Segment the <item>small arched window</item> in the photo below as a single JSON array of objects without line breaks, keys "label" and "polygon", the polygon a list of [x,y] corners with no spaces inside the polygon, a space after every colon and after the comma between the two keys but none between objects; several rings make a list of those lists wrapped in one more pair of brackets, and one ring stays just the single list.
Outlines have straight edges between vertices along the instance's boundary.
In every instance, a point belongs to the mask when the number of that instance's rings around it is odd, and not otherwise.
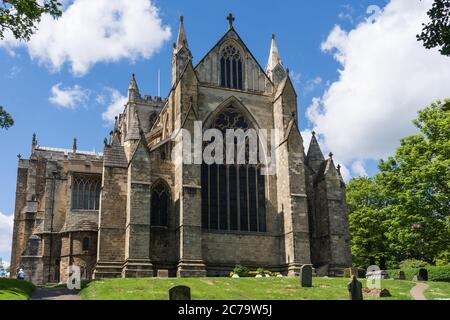
[{"label": "small arched window", "polygon": [[236,47],[232,45],[228,45],[222,50],[221,55],[220,63],[221,77],[221,86],[226,88],[241,89],[242,91],[243,85],[243,65],[241,56],[239,51]]},{"label": "small arched window", "polygon": [[90,241],[88,237],[85,237],[82,242],[82,251],[88,251],[89,249]]},{"label": "small arched window", "polygon": [[169,191],[164,182],[159,181],[153,186],[151,194],[151,226],[168,226],[168,216],[170,196]]}]

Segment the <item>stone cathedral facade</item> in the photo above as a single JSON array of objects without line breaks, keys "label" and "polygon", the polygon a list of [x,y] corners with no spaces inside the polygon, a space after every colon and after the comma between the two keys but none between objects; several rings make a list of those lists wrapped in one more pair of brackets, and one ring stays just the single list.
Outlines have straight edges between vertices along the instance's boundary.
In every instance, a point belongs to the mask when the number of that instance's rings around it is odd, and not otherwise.
[{"label": "stone cathedral facade", "polygon": [[[335,275],[351,265],[350,240],[344,182],[331,156],[325,158],[314,135],[306,153],[298,124],[296,94],[288,72],[282,64],[273,35],[267,68],[261,67],[233,27],[233,19],[230,14],[228,30],[195,67],[182,20],[172,59],[172,87],[166,99],[141,95],[134,74],[128,88],[128,101],[104,145],[103,153],[78,151],[75,139],[72,149],[60,149],[41,146],[33,135],[30,159],[19,158],[11,265],[12,277],[18,268],[23,268],[28,279],[37,284],[66,281],[69,265],[79,265],[83,279],[113,277],[152,277],[162,270],[172,276],[225,276],[238,264],[254,268],[262,267],[288,275],[296,275],[303,264],[312,264],[318,273]],[[274,175],[261,175],[261,167],[253,164],[187,164],[173,160],[174,150],[177,146],[173,137],[181,128],[193,133],[195,121],[203,121],[203,129],[279,129],[278,141],[269,141],[278,159]]]}]

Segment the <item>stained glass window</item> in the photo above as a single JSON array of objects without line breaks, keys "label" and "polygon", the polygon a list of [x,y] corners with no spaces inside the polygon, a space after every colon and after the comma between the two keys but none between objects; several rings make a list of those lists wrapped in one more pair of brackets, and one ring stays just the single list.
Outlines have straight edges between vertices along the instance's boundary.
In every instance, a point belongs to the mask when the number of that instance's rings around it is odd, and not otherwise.
[{"label": "stained glass window", "polygon": [[221,53],[220,66],[221,74],[220,78],[222,87],[237,89],[242,90],[243,86],[243,66],[242,61],[239,50],[233,45],[228,45],[223,49]]},{"label": "stained glass window", "polygon": [[[253,232],[266,232],[265,182],[258,166],[249,164],[247,160],[246,164],[216,164],[208,165],[203,162],[201,170],[202,200],[202,228],[210,230],[236,231]],[[245,131],[251,128],[245,117],[235,107],[231,106],[226,108],[217,116],[213,122],[213,127],[221,131],[225,135],[227,129],[241,129]],[[235,157],[238,149],[236,138],[235,140]]]},{"label": "stained glass window", "polygon": [[99,210],[99,202],[101,186],[101,176],[90,175],[76,174],[73,176],[72,191],[72,209],[77,210]]}]

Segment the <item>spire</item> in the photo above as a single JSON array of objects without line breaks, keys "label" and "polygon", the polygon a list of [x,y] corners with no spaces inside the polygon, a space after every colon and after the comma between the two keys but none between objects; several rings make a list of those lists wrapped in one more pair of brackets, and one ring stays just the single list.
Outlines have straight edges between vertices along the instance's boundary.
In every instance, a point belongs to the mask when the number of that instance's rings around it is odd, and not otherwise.
[{"label": "spire", "polygon": [[280,58],[278,49],[276,43],[275,39],[275,35],[273,32],[272,37],[271,46],[270,51],[269,58],[267,66],[267,70],[270,71],[271,71],[279,64],[281,64],[281,58]]},{"label": "spire", "polygon": [[180,16],[180,24],[178,36],[177,41],[174,47],[174,53],[177,53],[180,49],[184,47],[188,48],[188,45],[186,33],[184,27],[184,17],[182,16]]},{"label": "spire", "polygon": [[325,159],[321,150],[318,142],[316,138],[316,134],[313,130],[311,140],[307,154],[306,159],[306,163],[311,167],[309,168],[313,169],[316,173],[320,167],[321,164]]},{"label": "spire", "polygon": [[77,150],[77,141],[76,137],[74,137],[73,142],[73,153],[75,154]]},{"label": "spire", "polygon": [[32,138],[32,152],[34,151],[36,147],[38,142],[37,143],[36,133],[33,133]]},{"label": "spire", "polygon": [[129,85],[128,92],[129,96],[128,94],[129,101],[135,101],[139,100],[140,96],[139,90],[135,76],[135,74],[132,74],[132,78]]},{"label": "spire", "polygon": [[275,38],[275,34],[272,34],[272,38],[271,45],[267,67],[266,72],[269,78],[275,83],[280,83],[286,75],[287,74],[282,65],[282,63],[276,43]]}]

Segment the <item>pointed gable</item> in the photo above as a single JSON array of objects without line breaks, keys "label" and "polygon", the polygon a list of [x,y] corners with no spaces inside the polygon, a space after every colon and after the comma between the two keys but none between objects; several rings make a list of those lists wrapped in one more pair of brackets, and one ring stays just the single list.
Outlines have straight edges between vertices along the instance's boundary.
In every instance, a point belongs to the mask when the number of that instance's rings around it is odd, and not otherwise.
[{"label": "pointed gable", "polygon": [[324,161],[325,159],[322,152],[319,144],[317,140],[314,131],[313,133],[309,147],[306,158],[306,163],[314,172],[318,172],[321,165]]},{"label": "pointed gable", "polygon": [[243,63],[243,90],[272,93],[273,87],[271,80],[267,76],[264,70],[247,47],[238,34],[232,26],[225,34],[212,48],[196,66],[195,70],[201,83],[216,86],[220,86],[221,80],[221,70],[220,61],[224,48],[230,45],[234,46],[238,50]]}]

